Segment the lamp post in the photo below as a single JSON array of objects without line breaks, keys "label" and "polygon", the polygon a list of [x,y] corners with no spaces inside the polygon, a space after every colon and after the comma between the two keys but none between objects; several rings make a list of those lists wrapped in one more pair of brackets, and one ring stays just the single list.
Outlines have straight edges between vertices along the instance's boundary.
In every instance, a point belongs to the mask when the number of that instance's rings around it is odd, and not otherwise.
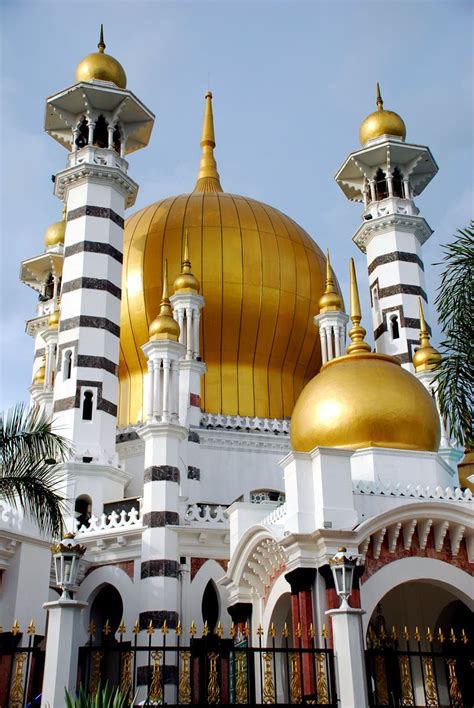
[{"label": "lamp post", "polygon": [[63,592],[58,600],[46,603],[42,606],[49,612],[49,618],[42,695],[42,707],[64,705],[64,689],[75,690],[77,675],[77,663],[81,632],[80,627],[81,613],[88,603],[76,601],[71,595],[76,584],[80,561],[86,550],[86,546],[81,546],[75,539],[73,534],[67,533],[59,543],[51,546],[56,583]]},{"label": "lamp post", "polygon": [[361,557],[357,555],[349,555],[345,547],[340,547],[335,555],[328,561],[333,575],[337,594],[341,599],[340,607],[325,612],[331,618],[332,626],[334,650],[339,680],[339,697],[343,708],[357,708],[368,705],[365,670],[364,647],[362,629],[362,617],[364,613],[363,609],[350,607],[348,600],[352,592],[355,567],[360,564]]},{"label": "lamp post", "polygon": [[68,532],[60,543],[51,546],[51,550],[52,554],[57,585],[62,589],[62,594],[60,600],[72,600],[71,594],[72,590],[76,583],[80,560],[86,551],[86,547],[79,544],[75,541],[75,535]]},{"label": "lamp post", "polygon": [[348,599],[352,592],[353,581],[355,569],[360,561],[360,555],[349,556],[345,547],[340,547],[334,557],[329,560],[335,583],[336,592],[341,599],[340,609],[344,609],[349,608]]}]

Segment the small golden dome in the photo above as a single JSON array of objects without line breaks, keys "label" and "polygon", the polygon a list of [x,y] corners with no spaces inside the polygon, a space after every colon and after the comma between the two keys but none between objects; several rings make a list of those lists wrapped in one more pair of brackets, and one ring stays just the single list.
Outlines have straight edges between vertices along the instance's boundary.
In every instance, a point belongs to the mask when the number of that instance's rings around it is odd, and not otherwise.
[{"label": "small golden dome", "polygon": [[200,285],[198,279],[193,274],[191,270],[191,263],[189,255],[188,230],[186,228],[184,243],[184,248],[181,272],[174,282],[174,289],[175,293],[182,292],[190,292],[199,293]]},{"label": "small golden dome", "polygon": [[438,367],[442,359],[441,354],[430,344],[430,340],[422,308],[421,298],[419,299],[420,334],[420,346],[415,353],[413,357],[413,364],[417,373],[434,370]]},{"label": "small golden dome", "polygon": [[35,385],[39,385],[44,384],[45,380],[46,372],[46,358],[44,354],[42,360],[42,361],[40,366],[36,372],[33,379],[33,384]]},{"label": "small golden dome", "polygon": [[320,314],[328,312],[339,311],[343,311],[343,302],[342,298],[337,291],[332,276],[329,253],[327,249],[326,256],[326,282],[325,291],[319,300],[319,308]]},{"label": "small golden dome", "polygon": [[51,329],[57,329],[59,324],[59,310],[54,310],[56,311],[52,312],[48,320],[48,328]]},{"label": "small golden dome", "polygon": [[98,45],[99,51],[87,55],[78,65],[76,69],[75,76],[76,82],[86,81],[90,81],[95,79],[114,83],[118,88],[125,89],[127,82],[126,74],[121,64],[114,58],[104,52],[106,46],[104,42],[103,33],[103,25],[101,25],[100,38]]},{"label": "small golden dome", "polygon": [[61,221],[55,222],[49,226],[45,233],[44,239],[44,243],[46,248],[55,246],[59,244],[64,244],[66,222],[64,217]]},{"label": "small golden dome", "polygon": [[361,313],[354,264],[351,258],[350,280],[351,290],[351,318],[353,326],[349,333],[352,342],[347,349],[348,355],[333,359],[323,366],[320,373],[313,378],[303,390],[297,401],[291,418],[290,435],[292,449],[301,452],[308,452],[318,446],[358,449],[369,447],[380,447],[410,450],[438,451],[440,437],[440,424],[435,402],[423,385],[410,373],[402,368],[398,360],[393,357],[370,352],[370,346],[364,341],[365,329],[360,325]]},{"label": "small golden dome", "polygon": [[367,116],[362,123],[359,130],[359,135],[362,146],[369,141],[384,135],[398,136],[404,140],[406,136],[406,127],[404,121],[397,113],[383,109],[383,101],[380,94],[379,84],[377,82],[377,104],[378,110]]},{"label": "small golden dome", "polygon": [[180,334],[180,329],[179,325],[172,315],[172,310],[168,296],[167,273],[167,261],[165,260],[163,276],[163,293],[159,313],[151,323],[149,329],[149,340],[157,340],[168,339],[178,341]]}]

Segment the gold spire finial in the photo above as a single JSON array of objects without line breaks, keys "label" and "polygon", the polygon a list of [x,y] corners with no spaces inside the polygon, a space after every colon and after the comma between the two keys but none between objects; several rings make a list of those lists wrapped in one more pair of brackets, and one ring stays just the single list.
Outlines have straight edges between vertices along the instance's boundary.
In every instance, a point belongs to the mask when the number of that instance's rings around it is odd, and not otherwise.
[{"label": "gold spire finial", "polygon": [[376,87],[376,102],[378,110],[381,111],[383,110],[383,100],[381,96],[380,87],[379,82],[377,82]]},{"label": "gold spire finial", "polygon": [[349,336],[352,342],[347,348],[347,353],[351,354],[363,352],[370,352],[370,345],[364,341],[366,330],[360,325],[361,317],[361,311],[355,266],[353,258],[350,258],[350,316],[353,326],[349,332]]},{"label": "gold spire finial", "polygon": [[191,267],[191,263],[189,253],[189,235],[187,227],[184,232],[183,243],[183,255],[182,259],[181,272],[174,282],[174,289],[175,293],[184,292],[193,292],[198,293],[200,288],[199,282],[192,272]]},{"label": "gold spire finial", "polygon": [[330,263],[329,251],[327,248],[326,255],[326,275],[325,292],[319,300],[319,312],[322,313],[336,311],[343,311],[343,304],[341,296],[337,292],[333,278]]},{"label": "gold spire finial", "polygon": [[99,40],[98,47],[100,53],[104,53],[106,46],[104,41],[103,24],[101,24],[100,27],[100,36]]},{"label": "gold spire finial", "polygon": [[200,143],[202,150],[200,165],[198,176],[194,191],[197,192],[223,192],[213,151],[216,145],[215,141],[214,124],[212,106],[212,95],[211,91],[207,91],[205,95],[205,108],[203,125],[201,139]]},{"label": "gold spire finial", "polygon": [[163,267],[163,284],[162,297],[160,305],[160,311],[149,327],[149,336],[150,340],[170,339],[178,342],[180,332],[180,328],[178,323],[173,317],[173,313],[169,299],[168,288],[168,268],[167,259],[165,259]]},{"label": "gold spire finial", "polygon": [[413,357],[413,364],[417,373],[425,371],[432,371],[438,367],[442,359],[441,355],[430,343],[430,339],[428,330],[424,316],[421,297],[418,297],[420,328],[420,346],[415,353]]}]

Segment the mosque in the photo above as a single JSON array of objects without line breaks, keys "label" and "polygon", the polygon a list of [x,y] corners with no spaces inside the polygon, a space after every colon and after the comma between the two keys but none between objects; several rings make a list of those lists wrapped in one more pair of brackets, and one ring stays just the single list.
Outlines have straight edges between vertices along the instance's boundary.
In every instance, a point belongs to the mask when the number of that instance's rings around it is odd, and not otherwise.
[{"label": "mosque", "polygon": [[[423,246],[433,232],[415,202],[439,170],[429,148],[406,140],[407,129],[399,114],[386,109],[377,86],[376,109],[360,124],[360,144],[344,161],[334,177],[344,196],[359,207],[361,219],[352,241],[367,256],[367,273],[356,273],[350,260],[350,291],[345,302],[329,257],[299,224],[273,206],[224,191],[214,152],[216,144],[211,91],[205,93],[200,162],[195,187],[187,194],[165,197],[133,214],[138,185],[129,174],[129,155],[148,146],[155,116],[128,87],[124,67],[105,50],[102,33],[97,51],[79,62],[73,85],[46,99],[45,130],[67,152],[66,166],[55,175],[54,194],[64,205],[63,218],[47,229],[42,252],[21,263],[21,280],[36,292],[38,303],[25,328],[34,341],[31,401],[52,417],[55,430],[73,442],[73,453],[64,468],[71,545],[82,550],[71,599],[58,599],[58,579],[52,569],[50,545],[21,513],[0,503],[1,648],[10,647],[0,660],[2,705],[24,706],[34,692],[28,645],[42,650],[43,705],[60,706],[64,688],[101,674],[118,683],[105,649],[91,651],[105,641],[128,642],[130,658],[138,638],[183,641],[231,642],[204,656],[198,694],[189,677],[195,654],[182,655],[176,673],[143,653],[119,664],[146,703],[292,703],[327,705],[472,705],[473,573],[474,569],[473,478],[457,472],[461,453],[449,436],[438,414],[435,375],[441,356],[430,343]],[[358,287],[369,287],[371,314],[361,312]],[[274,647],[242,659],[234,647]],[[349,587],[339,587],[337,569],[348,570]],[[364,339],[371,320],[375,351]],[[88,644],[93,668],[81,668]]]}]

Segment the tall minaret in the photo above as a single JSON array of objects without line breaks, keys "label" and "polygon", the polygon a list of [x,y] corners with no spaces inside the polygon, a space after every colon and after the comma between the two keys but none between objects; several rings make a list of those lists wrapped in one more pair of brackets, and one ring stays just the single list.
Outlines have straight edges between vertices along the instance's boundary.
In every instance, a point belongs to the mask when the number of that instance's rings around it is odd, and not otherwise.
[{"label": "tall minaret", "polygon": [[365,119],[360,128],[361,149],[351,153],[336,175],[337,182],[349,200],[363,203],[362,224],[353,237],[354,242],[367,257],[374,336],[376,351],[397,356],[405,367],[413,371],[412,360],[414,349],[418,344],[420,327],[417,298],[421,297],[427,303],[421,247],[433,232],[414,203],[414,197],[420,194],[439,170],[428,147],[405,143],[406,130],[404,122],[398,114],[384,109],[379,87],[377,83],[377,110]]},{"label": "tall minaret", "polygon": [[97,52],[89,55],[76,67],[76,84],[46,99],[45,131],[69,151],[66,168],[55,176],[54,193],[65,203],[67,212],[64,248],[56,374],[54,388],[54,423],[56,430],[72,440],[75,451],[74,462],[75,496],[82,492],[95,495],[93,501],[100,505],[104,495],[114,498],[123,491],[124,480],[116,467],[115,439],[118,396],[118,374],[124,210],[134,204],[139,186],[128,176],[128,165],[124,155],[147,146],[155,117],[126,87],[126,75],[119,62],[105,52],[102,28]]},{"label": "tall minaret", "polygon": [[342,298],[337,291],[332,275],[329,253],[327,249],[326,258],[326,278],[325,291],[319,300],[319,314],[314,317],[314,322],[319,328],[322,356],[322,363],[324,364],[333,359],[345,354],[346,331],[346,327],[348,320],[348,315],[344,312]]}]

